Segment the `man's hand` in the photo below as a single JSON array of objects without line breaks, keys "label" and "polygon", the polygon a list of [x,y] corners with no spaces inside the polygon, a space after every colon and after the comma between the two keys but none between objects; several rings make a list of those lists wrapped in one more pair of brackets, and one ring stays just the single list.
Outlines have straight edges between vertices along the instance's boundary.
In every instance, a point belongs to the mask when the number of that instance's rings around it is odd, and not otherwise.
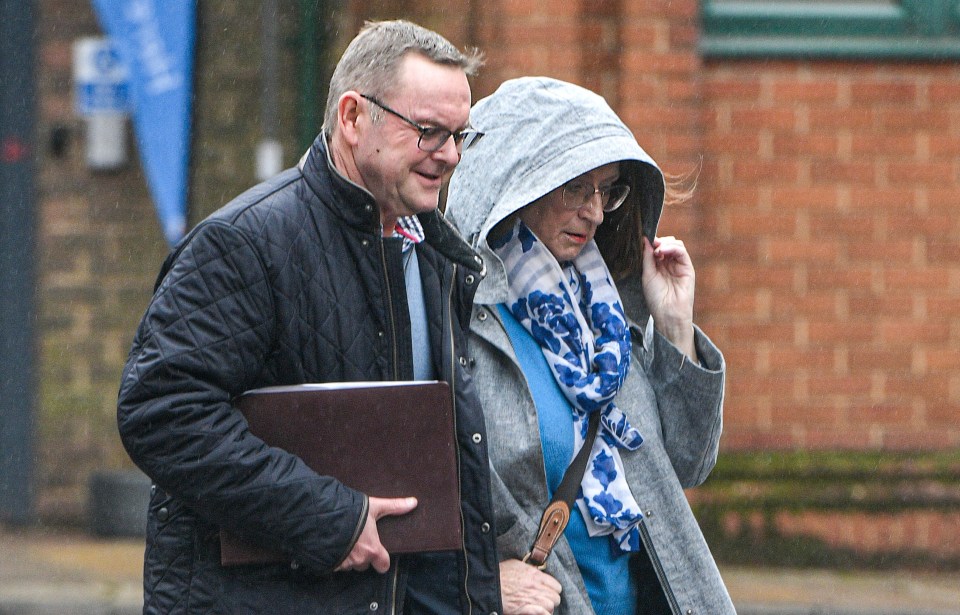
[{"label": "man's hand", "polygon": [[378,573],[384,573],[388,571],[390,566],[390,558],[389,554],[380,542],[376,521],[385,516],[401,515],[409,513],[417,506],[417,498],[385,498],[369,497],[368,512],[366,521],[359,538],[348,555],[334,571],[356,570],[360,571],[367,570],[371,564]]},{"label": "man's hand", "polygon": [[504,615],[551,615],[560,602],[561,585],[556,579],[535,567],[516,559],[500,561],[500,575],[502,599]]}]

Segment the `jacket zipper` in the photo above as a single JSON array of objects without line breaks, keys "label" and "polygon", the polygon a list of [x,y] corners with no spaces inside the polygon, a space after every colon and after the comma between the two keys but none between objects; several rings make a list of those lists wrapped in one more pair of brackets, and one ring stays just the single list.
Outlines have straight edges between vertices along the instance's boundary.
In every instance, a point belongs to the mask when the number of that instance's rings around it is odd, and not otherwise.
[{"label": "jacket zipper", "polygon": [[379,240],[382,269],[387,297],[388,311],[391,330],[392,349],[393,359],[393,380],[399,380],[399,360],[397,344],[397,329],[395,319],[392,295],[383,239],[382,236]]},{"label": "jacket zipper", "polygon": [[[383,276],[387,298],[387,311],[389,316],[389,320],[393,360],[392,362],[393,380],[399,380],[399,351],[397,345],[397,331],[392,294],[385,251],[385,246],[382,237],[378,238],[383,272]],[[394,566],[391,580],[389,600],[390,606],[390,615],[395,615],[397,611],[397,591],[399,568],[399,560]]]},{"label": "jacket zipper", "polygon": [[390,615],[396,615],[397,609],[397,605],[396,601],[399,569],[399,561],[394,565],[393,570],[391,584],[390,607]]},{"label": "jacket zipper", "polygon": [[641,520],[638,525],[642,541],[649,557],[652,563],[658,579],[669,603],[672,612],[677,615],[681,614],[680,607],[663,569],[662,564],[657,554],[645,522]]},{"label": "jacket zipper", "polygon": [[[456,285],[457,265],[453,264],[452,274],[450,280],[448,294],[448,306],[447,318],[450,355],[450,386],[453,409],[453,423],[455,436],[458,432],[456,405],[456,366],[457,360],[454,340],[453,317],[453,293]],[[462,507],[460,511],[461,531],[461,543],[464,565],[464,572],[463,587],[467,602],[468,613],[472,613],[472,603],[469,592],[469,560],[465,543],[466,527]],[[461,460],[459,446],[455,447],[458,477],[460,476],[461,468]]]}]

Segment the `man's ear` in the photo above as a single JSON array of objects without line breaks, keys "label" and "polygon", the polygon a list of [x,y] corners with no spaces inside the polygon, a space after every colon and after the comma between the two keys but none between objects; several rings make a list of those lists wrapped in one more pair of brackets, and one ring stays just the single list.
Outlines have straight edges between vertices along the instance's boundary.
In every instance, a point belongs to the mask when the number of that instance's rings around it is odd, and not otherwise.
[{"label": "man's ear", "polygon": [[345,142],[351,146],[356,146],[359,141],[359,134],[358,123],[361,115],[360,102],[360,97],[356,92],[348,91],[343,94],[338,101],[337,114],[338,127]]}]

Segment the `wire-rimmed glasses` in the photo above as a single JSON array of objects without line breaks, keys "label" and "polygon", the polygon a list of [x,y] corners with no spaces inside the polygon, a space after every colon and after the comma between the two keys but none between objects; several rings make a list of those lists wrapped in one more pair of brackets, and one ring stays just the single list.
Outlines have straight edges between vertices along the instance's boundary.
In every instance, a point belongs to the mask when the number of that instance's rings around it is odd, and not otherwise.
[{"label": "wire-rimmed glasses", "polygon": [[606,187],[596,187],[588,181],[581,179],[573,179],[562,186],[562,200],[565,208],[572,210],[577,210],[590,204],[595,194],[599,194],[603,211],[607,213],[614,211],[622,205],[631,190],[627,184],[616,184]]}]

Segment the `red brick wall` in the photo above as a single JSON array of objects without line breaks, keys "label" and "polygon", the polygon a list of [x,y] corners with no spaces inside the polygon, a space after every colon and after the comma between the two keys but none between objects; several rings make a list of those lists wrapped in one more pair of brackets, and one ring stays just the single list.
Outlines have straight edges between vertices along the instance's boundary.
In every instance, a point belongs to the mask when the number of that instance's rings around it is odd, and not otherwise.
[{"label": "red brick wall", "polygon": [[699,1],[643,0],[556,2],[504,1],[484,3],[471,30],[490,61],[475,90],[478,97],[490,92],[503,79],[526,74],[542,74],[575,81],[605,95],[667,172],[679,175],[702,167],[694,202],[666,210],[660,232],[684,237],[698,268],[697,320],[726,352],[730,370],[723,446],[728,449],[804,448],[827,449],[940,449],[960,444],[960,215],[960,69],[954,64],[880,62],[704,61],[697,52]]},{"label": "red brick wall", "polygon": [[728,448],[897,449],[939,449],[960,445],[960,216],[960,69],[955,65],[858,62],[717,62],[707,63],[703,75],[706,160],[701,183],[702,210],[700,222],[708,231],[699,289],[701,320],[724,349],[730,366],[725,441]]},{"label": "red brick wall", "polygon": [[936,510],[914,510],[896,513],[843,512],[811,512],[799,513],[785,510],[777,513],[775,523],[782,535],[789,537],[812,536],[823,540],[835,547],[846,548],[862,554],[924,552],[936,559],[956,559],[960,552],[960,540],[957,535],[957,530],[960,526],[960,513]]}]

